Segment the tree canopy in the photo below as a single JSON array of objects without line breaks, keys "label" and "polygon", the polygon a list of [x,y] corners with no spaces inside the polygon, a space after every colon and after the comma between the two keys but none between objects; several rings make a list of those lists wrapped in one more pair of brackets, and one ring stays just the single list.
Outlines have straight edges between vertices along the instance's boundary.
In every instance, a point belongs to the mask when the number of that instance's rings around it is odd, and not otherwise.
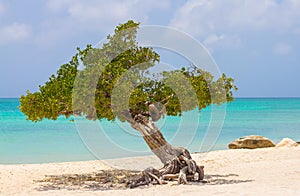
[{"label": "tree canopy", "polygon": [[140,24],[133,21],[129,21],[116,27],[113,35],[107,35],[107,41],[99,49],[88,45],[84,50],[77,48],[78,51],[68,63],[62,65],[54,76],[53,74],[44,85],[39,86],[39,91],[34,93],[27,91],[27,95],[21,96],[20,101],[21,105],[20,110],[27,116],[28,120],[36,121],[40,121],[45,118],[55,120],[61,115],[65,115],[67,118],[71,115],[81,115],[91,119],[106,119],[111,121],[118,118],[122,121],[126,121],[126,115],[133,117],[138,114],[149,117],[149,105],[152,103],[160,103],[165,106],[165,114],[175,116],[180,115],[184,112],[198,108],[200,110],[211,104],[219,104],[233,100],[233,96],[232,92],[237,89],[233,83],[233,79],[228,77],[224,74],[219,78],[214,78],[213,75],[193,65],[185,66],[178,70],[166,71],[159,73],[149,73],[149,69],[159,63],[160,59],[159,54],[155,52],[153,48],[139,46],[136,40],[137,32]]}]

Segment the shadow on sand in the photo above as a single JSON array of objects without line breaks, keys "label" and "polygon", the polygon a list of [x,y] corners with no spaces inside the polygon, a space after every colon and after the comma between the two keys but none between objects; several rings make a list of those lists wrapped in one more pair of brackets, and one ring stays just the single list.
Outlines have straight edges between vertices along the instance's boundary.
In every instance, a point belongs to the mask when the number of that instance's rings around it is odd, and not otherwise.
[{"label": "shadow on sand", "polygon": [[240,176],[236,174],[218,175],[211,175],[207,174],[209,175],[205,175],[205,180],[207,180],[206,186],[207,185],[214,185],[231,184],[235,184],[242,183],[251,182],[254,180],[248,180],[250,179],[245,180],[241,180],[237,178]]},{"label": "shadow on sand", "polygon": [[[69,190],[85,190],[89,191],[102,190],[120,190],[128,188],[128,183],[132,180],[140,176],[140,171],[118,170],[102,170],[96,173],[86,174],[73,174],[57,175],[53,175],[45,176],[44,180],[34,181],[39,185],[37,189],[39,191],[58,190],[62,189]],[[244,183],[254,181],[252,180],[241,180],[237,178],[240,177],[236,174],[218,175],[212,175],[206,174],[203,182],[190,182],[189,185],[214,185],[233,184]],[[139,188],[145,188],[148,186],[143,186]],[[177,184],[174,181],[173,184]]]}]

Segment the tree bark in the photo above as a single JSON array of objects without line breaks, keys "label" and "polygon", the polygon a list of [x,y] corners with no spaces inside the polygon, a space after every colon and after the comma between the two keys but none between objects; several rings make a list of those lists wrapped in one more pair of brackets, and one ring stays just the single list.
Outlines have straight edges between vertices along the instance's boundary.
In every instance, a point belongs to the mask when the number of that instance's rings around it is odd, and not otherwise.
[{"label": "tree bark", "polygon": [[142,134],[143,138],[153,153],[160,159],[163,164],[165,164],[170,161],[177,157],[182,153],[182,149],[180,148],[176,148],[166,141],[159,129],[156,126],[153,121],[141,115],[137,115],[139,116],[134,119],[139,119],[133,123],[131,121],[131,126]]},{"label": "tree bark", "polygon": [[[164,165],[164,167],[158,170],[152,168],[148,168],[143,171],[143,176],[139,179],[134,182],[130,185],[131,188],[142,185],[148,184],[155,180],[156,183],[163,184],[165,178],[170,180],[174,179],[174,176],[177,177],[179,184],[186,184],[189,180],[197,178],[196,181],[202,181],[204,177],[204,173],[203,166],[198,166],[191,156],[188,150],[182,147],[175,147],[166,141],[159,129],[156,126],[152,120],[140,114],[134,117],[134,119],[129,121],[132,127],[137,130],[142,134],[143,138],[151,150],[161,161]],[[169,174],[173,175],[173,178],[167,178],[171,175]],[[193,175],[193,178],[189,177]]]}]

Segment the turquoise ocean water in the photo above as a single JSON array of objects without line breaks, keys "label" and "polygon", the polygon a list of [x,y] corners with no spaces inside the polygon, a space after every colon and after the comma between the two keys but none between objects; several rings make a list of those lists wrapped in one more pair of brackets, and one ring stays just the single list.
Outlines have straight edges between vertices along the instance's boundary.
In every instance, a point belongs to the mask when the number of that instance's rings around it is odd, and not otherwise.
[{"label": "turquoise ocean water", "polygon": [[[275,142],[279,142],[283,137],[289,137],[296,141],[300,141],[300,98],[239,98],[226,105],[226,115],[225,119],[217,119],[217,124],[224,123],[219,136],[216,142],[207,142],[210,144],[215,143],[211,148],[205,148],[205,141],[203,146],[202,139],[205,135],[209,127],[213,127],[216,122],[212,122],[212,108],[208,107],[197,116],[196,110],[191,112],[186,116],[196,116],[194,117],[188,117],[179,131],[180,121],[180,117],[168,117],[158,123],[167,140],[176,145],[182,145],[187,146],[189,150],[193,152],[197,151],[227,149],[227,144],[233,140],[242,136],[249,135],[262,135],[267,137]],[[0,164],[33,163],[72,161],[92,160],[96,158],[88,149],[80,137],[75,123],[62,117],[56,121],[46,120],[36,123],[26,121],[26,117],[18,110],[19,103],[19,99],[0,99]],[[103,120],[101,124],[106,136],[112,140],[112,143],[133,152],[142,150],[147,151],[148,149],[143,140],[138,134],[133,134],[126,132],[116,123],[111,123]],[[115,149],[110,146],[105,146],[104,143],[96,150],[102,152],[109,152]],[[101,138],[93,138],[94,143],[102,144]],[[214,109],[224,111],[224,106]],[[212,135],[211,141],[215,140],[216,133]],[[86,126],[86,133],[91,130]],[[80,132],[85,131],[81,126]],[[196,127],[195,132],[192,127]]]}]

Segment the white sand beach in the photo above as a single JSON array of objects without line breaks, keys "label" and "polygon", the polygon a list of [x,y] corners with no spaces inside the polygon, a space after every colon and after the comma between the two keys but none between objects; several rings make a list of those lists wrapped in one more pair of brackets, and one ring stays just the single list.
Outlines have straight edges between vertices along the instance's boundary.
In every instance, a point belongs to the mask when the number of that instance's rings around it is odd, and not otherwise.
[{"label": "white sand beach", "polygon": [[[107,190],[109,191],[79,189],[69,190],[64,188],[57,190],[40,190],[41,184],[37,181],[45,178],[45,175],[80,174],[97,172],[97,171],[111,168],[101,161],[74,162],[62,163],[32,164],[20,165],[0,165],[0,195],[153,195],[253,195],[300,195],[300,146],[297,147],[283,148],[269,148],[249,150],[245,149],[215,151],[204,154],[193,154],[193,158],[201,165],[205,165],[205,180],[210,182],[204,183],[188,185],[176,185],[176,183],[170,183],[166,185],[153,185],[140,188],[121,190]],[[140,157],[132,159],[120,159],[120,165],[127,166],[140,170],[145,168],[139,168],[137,162],[141,165],[147,165],[150,163],[155,167],[160,167],[159,161],[153,156],[148,157]]]}]

